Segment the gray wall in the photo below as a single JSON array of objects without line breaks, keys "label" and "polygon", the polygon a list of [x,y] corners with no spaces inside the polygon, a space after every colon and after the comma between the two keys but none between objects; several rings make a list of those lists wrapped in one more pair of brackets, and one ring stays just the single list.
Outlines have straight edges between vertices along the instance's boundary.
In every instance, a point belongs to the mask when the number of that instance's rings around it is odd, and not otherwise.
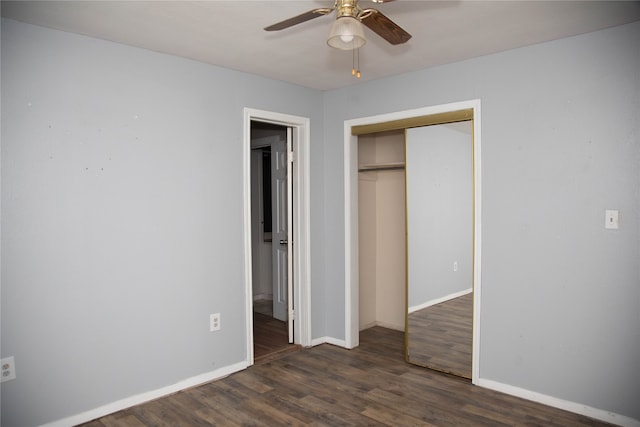
[{"label": "gray wall", "polygon": [[[325,302],[328,335],[343,338],[344,280],[343,172],[333,165],[343,165],[343,120],[477,98],[482,99],[482,317],[479,373],[483,378],[639,419],[637,398],[640,394],[640,266],[640,154],[640,49],[640,22],[624,26],[359,85],[325,93],[325,194],[334,196],[325,206],[327,230],[335,230],[336,238],[326,241]],[[604,230],[604,209],[620,209],[620,230]]]},{"label": "gray wall", "polygon": [[[407,245],[407,294],[409,311],[413,307],[417,309],[424,304],[470,289],[472,285],[473,218],[472,139],[471,132],[465,133],[443,124],[410,129],[406,131],[406,145]],[[472,121],[465,123],[470,131]]]},{"label": "gray wall", "polygon": [[[309,117],[312,124],[323,123],[322,96],[317,91],[122,45],[2,20],[2,356],[15,356],[18,379],[2,384],[2,426],[30,426],[59,419],[246,360],[243,261],[243,183],[242,166],[243,106]],[[321,158],[322,126],[311,125],[311,157]],[[311,193],[321,195],[321,169],[311,164]],[[215,334],[208,331],[208,315],[220,311],[223,329]],[[321,271],[322,253],[312,245],[312,282],[320,281],[313,273]],[[321,309],[314,309],[314,336],[324,336]],[[312,213],[312,241],[317,240],[322,219]],[[323,301],[322,286],[312,288],[313,301]]]},{"label": "gray wall", "polygon": [[[242,106],[311,117],[312,336],[344,339],[344,281],[343,120],[475,98],[482,98],[483,150],[483,298],[480,377],[640,419],[634,400],[640,393],[640,309],[640,233],[639,154],[640,80],[639,23],[324,93],[147,51],[2,20],[2,356],[15,355],[18,379],[2,385],[2,424],[26,426],[62,418],[244,360],[244,304],[242,229]],[[604,230],[604,209],[620,209],[620,230]],[[224,329],[215,335],[207,331],[207,315],[220,310]]]}]

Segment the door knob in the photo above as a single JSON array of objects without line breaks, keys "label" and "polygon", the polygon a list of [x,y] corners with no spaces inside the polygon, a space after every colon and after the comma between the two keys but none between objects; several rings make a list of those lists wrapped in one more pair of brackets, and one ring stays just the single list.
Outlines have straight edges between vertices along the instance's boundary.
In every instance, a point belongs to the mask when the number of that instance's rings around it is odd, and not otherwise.
[{"label": "door knob", "polygon": [[288,241],[284,239],[281,239],[280,242],[280,244],[284,244],[283,245],[288,243]]}]

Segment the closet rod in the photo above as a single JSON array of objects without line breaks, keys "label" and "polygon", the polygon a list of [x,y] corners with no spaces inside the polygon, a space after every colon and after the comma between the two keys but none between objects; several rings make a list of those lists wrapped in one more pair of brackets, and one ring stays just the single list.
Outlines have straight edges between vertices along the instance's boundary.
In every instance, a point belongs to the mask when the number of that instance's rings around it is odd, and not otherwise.
[{"label": "closet rod", "polygon": [[379,164],[361,165],[358,170],[360,172],[372,171],[393,170],[404,170],[405,166],[404,163],[388,163],[384,164]]}]

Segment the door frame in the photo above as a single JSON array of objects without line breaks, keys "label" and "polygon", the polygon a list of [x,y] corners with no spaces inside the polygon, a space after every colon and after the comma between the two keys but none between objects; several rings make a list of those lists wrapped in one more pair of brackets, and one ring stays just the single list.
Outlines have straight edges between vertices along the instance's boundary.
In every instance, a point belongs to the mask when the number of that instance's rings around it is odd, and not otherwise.
[{"label": "door frame", "polygon": [[293,213],[294,223],[291,240],[293,240],[293,305],[295,314],[294,343],[304,346],[311,346],[310,283],[310,150],[310,119],[303,117],[249,108],[244,108],[243,112],[244,120],[243,143],[244,255],[245,304],[246,324],[246,358],[247,366],[254,365],[253,324],[252,266],[251,241],[251,169],[250,165],[251,149],[251,122],[256,121],[279,125],[292,128],[293,148],[295,159],[293,166]]},{"label": "door frame", "polygon": [[345,253],[345,347],[352,348],[359,346],[359,288],[358,217],[358,135],[352,135],[352,127],[410,119],[468,109],[473,109],[473,141],[472,145],[473,161],[473,178],[474,182],[473,195],[474,226],[473,231],[473,289],[474,295],[473,318],[472,383],[477,385],[479,378],[480,332],[481,310],[481,168],[481,101],[477,99],[396,112],[348,120],[344,121],[344,163]]}]

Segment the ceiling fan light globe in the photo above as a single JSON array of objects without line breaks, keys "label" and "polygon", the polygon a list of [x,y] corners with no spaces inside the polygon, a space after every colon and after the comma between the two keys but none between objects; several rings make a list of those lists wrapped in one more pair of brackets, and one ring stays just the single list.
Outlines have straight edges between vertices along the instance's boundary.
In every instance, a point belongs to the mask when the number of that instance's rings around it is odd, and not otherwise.
[{"label": "ceiling fan light globe", "polygon": [[336,19],[331,28],[328,36],[327,43],[330,47],[343,50],[350,50],[362,47],[366,42],[364,33],[361,22],[356,18],[349,16],[344,16]]},{"label": "ceiling fan light globe", "polygon": [[340,38],[343,43],[350,43],[353,41],[354,37],[353,35],[341,35]]}]

